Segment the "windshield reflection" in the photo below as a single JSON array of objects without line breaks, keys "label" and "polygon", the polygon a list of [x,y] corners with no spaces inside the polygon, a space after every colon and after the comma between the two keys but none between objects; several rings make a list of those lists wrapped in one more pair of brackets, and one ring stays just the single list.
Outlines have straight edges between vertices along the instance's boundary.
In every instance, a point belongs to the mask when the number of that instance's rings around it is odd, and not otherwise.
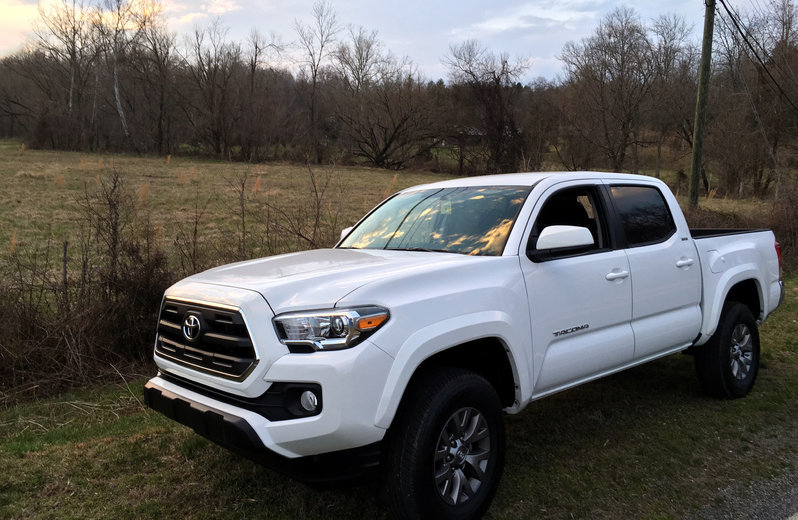
[{"label": "windshield reflection", "polygon": [[521,207],[530,191],[529,187],[461,187],[414,191],[398,194],[381,205],[353,230],[339,247],[365,249],[393,249],[438,251],[472,255],[500,255]]}]

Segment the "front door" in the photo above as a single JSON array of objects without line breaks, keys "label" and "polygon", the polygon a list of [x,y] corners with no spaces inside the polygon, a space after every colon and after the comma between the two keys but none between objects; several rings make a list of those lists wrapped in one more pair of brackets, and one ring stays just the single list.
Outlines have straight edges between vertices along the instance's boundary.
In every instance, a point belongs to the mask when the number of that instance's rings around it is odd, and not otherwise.
[{"label": "front door", "polygon": [[[606,220],[606,213],[598,186],[581,183],[563,183],[543,194],[534,214],[526,255],[523,250],[520,259],[528,295],[534,360],[534,393],[535,397],[599,376],[632,361],[634,353],[634,337],[630,322],[632,314],[632,289],[629,263],[625,252],[611,247]],[[553,225],[569,225],[589,228],[594,237],[593,246],[578,250],[552,251],[543,257],[535,252],[536,238],[544,228]]]}]

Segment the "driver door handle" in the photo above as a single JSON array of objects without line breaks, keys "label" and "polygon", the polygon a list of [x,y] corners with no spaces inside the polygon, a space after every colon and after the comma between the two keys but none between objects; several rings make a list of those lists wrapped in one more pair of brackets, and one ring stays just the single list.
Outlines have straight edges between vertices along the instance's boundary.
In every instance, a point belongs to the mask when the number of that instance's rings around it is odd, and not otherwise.
[{"label": "driver door handle", "polygon": [[629,276],[629,271],[625,270],[616,269],[609,273],[604,277],[609,281],[624,279]]}]

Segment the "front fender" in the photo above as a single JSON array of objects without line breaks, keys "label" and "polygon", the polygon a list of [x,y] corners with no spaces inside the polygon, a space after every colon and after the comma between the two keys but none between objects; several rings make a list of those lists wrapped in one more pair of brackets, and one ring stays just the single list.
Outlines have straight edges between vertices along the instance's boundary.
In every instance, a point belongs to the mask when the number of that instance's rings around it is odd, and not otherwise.
[{"label": "front fender", "polygon": [[531,362],[526,356],[526,352],[531,352],[531,348],[514,348],[510,347],[527,345],[530,341],[528,335],[523,339],[511,325],[512,320],[510,315],[500,311],[483,311],[450,318],[430,325],[419,330],[410,335],[399,349],[387,378],[375,417],[375,425],[387,429],[392,421],[411,378],[422,363],[431,357],[450,348],[472,341],[490,337],[499,339],[505,346],[515,380],[516,390],[516,403],[507,411],[516,412],[530,397],[528,389],[532,388],[529,369]]}]

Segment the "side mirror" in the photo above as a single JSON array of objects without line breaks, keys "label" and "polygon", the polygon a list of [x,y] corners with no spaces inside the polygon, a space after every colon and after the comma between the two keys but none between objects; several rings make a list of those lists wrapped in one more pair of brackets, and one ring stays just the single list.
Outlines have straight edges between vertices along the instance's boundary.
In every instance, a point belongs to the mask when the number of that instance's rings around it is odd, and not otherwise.
[{"label": "side mirror", "polygon": [[594,238],[588,228],[582,227],[562,225],[555,225],[544,228],[537,241],[535,248],[538,251],[580,247],[594,245]]},{"label": "side mirror", "polygon": [[350,233],[354,226],[351,226],[346,228],[341,231],[340,239],[342,240]]}]

